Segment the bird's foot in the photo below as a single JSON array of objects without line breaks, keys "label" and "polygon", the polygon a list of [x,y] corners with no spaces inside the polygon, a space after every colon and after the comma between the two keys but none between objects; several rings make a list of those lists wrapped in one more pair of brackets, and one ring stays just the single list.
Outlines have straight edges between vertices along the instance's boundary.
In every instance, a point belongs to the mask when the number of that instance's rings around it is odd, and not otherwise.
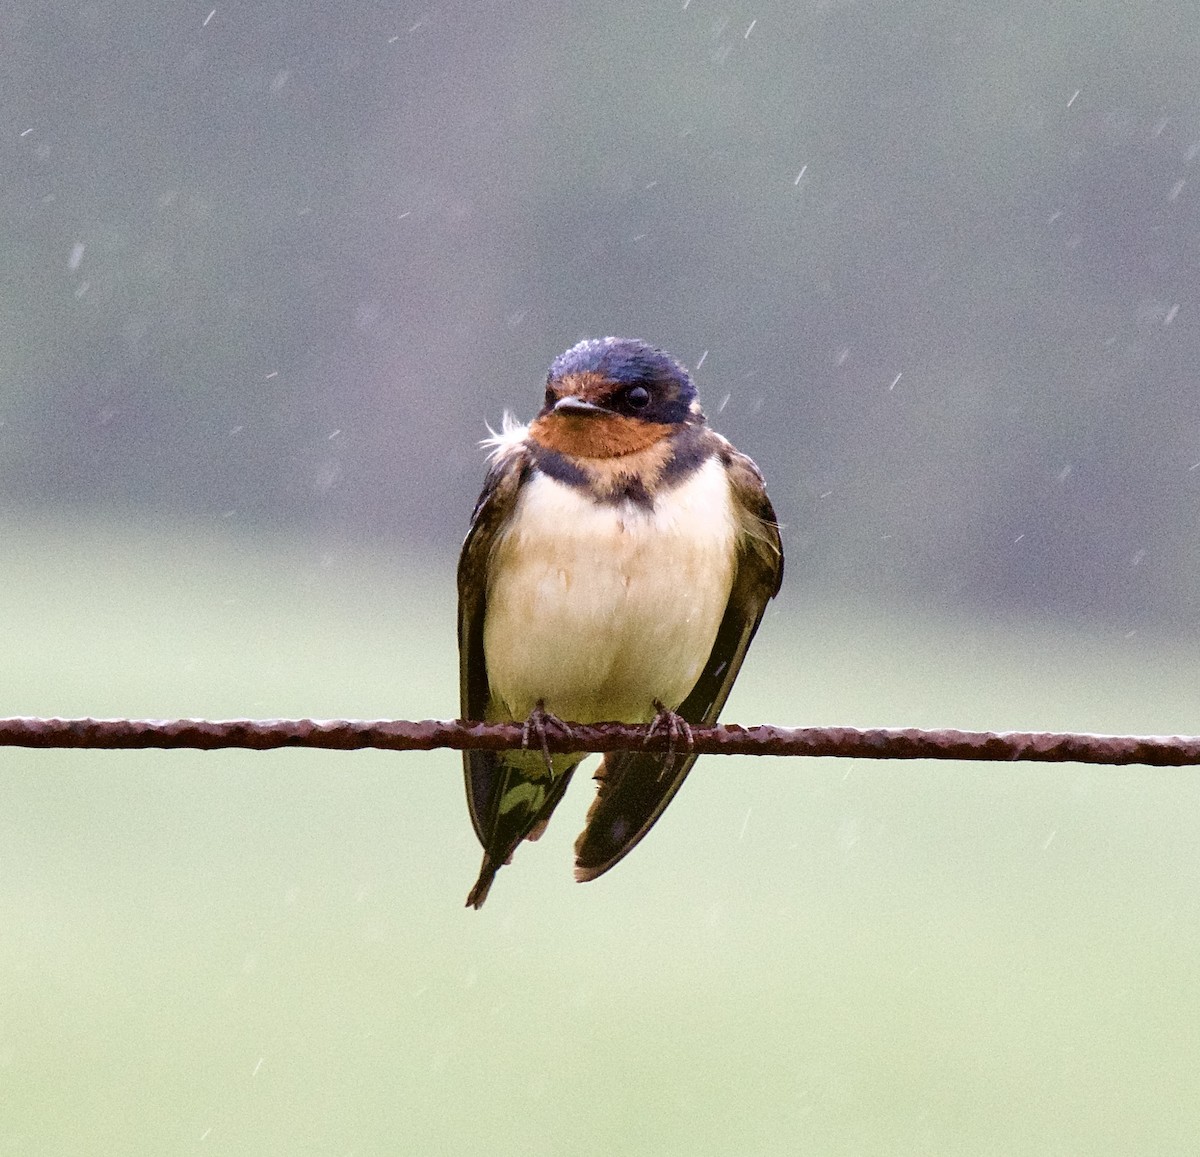
[{"label": "bird's foot", "polygon": [[657,732],[664,729],[668,737],[667,758],[659,774],[659,780],[669,774],[675,764],[678,742],[682,739],[686,748],[690,751],[694,745],[694,738],[688,721],[657,699],[652,703],[656,710],[656,716],[648,727],[644,742],[649,742]]},{"label": "bird's foot", "polygon": [[545,710],[544,700],[539,700],[525,721],[522,728],[522,749],[529,749],[531,739],[536,739],[541,749],[548,775],[553,776],[553,766],[547,740],[547,727],[555,727],[569,739],[574,739],[574,732],[560,718]]}]

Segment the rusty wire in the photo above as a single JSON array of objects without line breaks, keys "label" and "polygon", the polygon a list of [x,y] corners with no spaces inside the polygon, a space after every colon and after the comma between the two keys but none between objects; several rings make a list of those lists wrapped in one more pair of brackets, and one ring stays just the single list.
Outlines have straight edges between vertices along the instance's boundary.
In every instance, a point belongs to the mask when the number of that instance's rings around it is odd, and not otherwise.
[{"label": "rusty wire", "polygon": [[[440,748],[503,750],[521,746],[521,724],[453,721],[259,720],[176,720],[13,718],[0,720],[0,746],[69,749],[237,749],[266,750],[294,747],[340,750],[426,751]],[[1080,733],[1008,732],[832,727],[727,726],[692,727],[693,749],[697,754],[724,754],[889,759],[1066,762],[1117,765],[1183,766],[1200,764],[1200,736],[1129,736]],[[645,726],[613,723],[569,724],[570,736],[551,726],[546,737],[551,751],[666,750],[670,739],[663,733],[647,740]]]}]

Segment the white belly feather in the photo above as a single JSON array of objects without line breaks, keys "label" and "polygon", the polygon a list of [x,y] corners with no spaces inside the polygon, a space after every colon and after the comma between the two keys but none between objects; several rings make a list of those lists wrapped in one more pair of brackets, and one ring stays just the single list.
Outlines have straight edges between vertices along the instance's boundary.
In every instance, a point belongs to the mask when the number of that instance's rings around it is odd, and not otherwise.
[{"label": "white belly feather", "polygon": [[494,713],[523,719],[541,698],[551,713],[583,722],[611,719],[638,722],[653,718],[655,697],[673,709],[690,693],[710,653],[731,590],[737,529],[728,481],[722,464],[712,457],[678,487],[658,495],[652,511],[627,502],[617,506],[597,504],[585,492],[538,473],[522,488],[512,522],[495,548],[487,597],[484,646]]}]

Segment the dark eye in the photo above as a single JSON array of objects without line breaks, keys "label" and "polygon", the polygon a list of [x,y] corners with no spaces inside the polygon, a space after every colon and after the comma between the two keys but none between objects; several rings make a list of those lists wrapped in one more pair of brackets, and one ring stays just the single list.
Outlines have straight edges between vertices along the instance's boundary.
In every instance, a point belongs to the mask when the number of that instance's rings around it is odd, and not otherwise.
[{"label": "dark eye", "polygon": [[547,387],[545,394],[545,407],[552,407],[557,400],[555,392],[552,388]]},{"label": "dark eye", "polygon": [[650,401],[650,394],[648,390],[641,386],[632,386],[625,391],[622,398],[629,407],[636,410],[642,409],[648,405]]}]

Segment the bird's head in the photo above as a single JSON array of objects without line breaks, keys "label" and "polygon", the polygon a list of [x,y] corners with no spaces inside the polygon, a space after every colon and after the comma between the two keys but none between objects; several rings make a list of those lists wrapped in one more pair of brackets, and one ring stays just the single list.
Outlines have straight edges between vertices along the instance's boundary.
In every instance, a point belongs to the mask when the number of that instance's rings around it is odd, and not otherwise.
[{"label": "bird's head", "polygon": [[636,453],[670,436],[680,425],[704,423],[694,383],[682,365],[666,353],[639,340],[609,337],[582,341],[554,359],[547,376],[544,406],[531,426],[529,436],[548,449],[578,457],[609,458]]}]

